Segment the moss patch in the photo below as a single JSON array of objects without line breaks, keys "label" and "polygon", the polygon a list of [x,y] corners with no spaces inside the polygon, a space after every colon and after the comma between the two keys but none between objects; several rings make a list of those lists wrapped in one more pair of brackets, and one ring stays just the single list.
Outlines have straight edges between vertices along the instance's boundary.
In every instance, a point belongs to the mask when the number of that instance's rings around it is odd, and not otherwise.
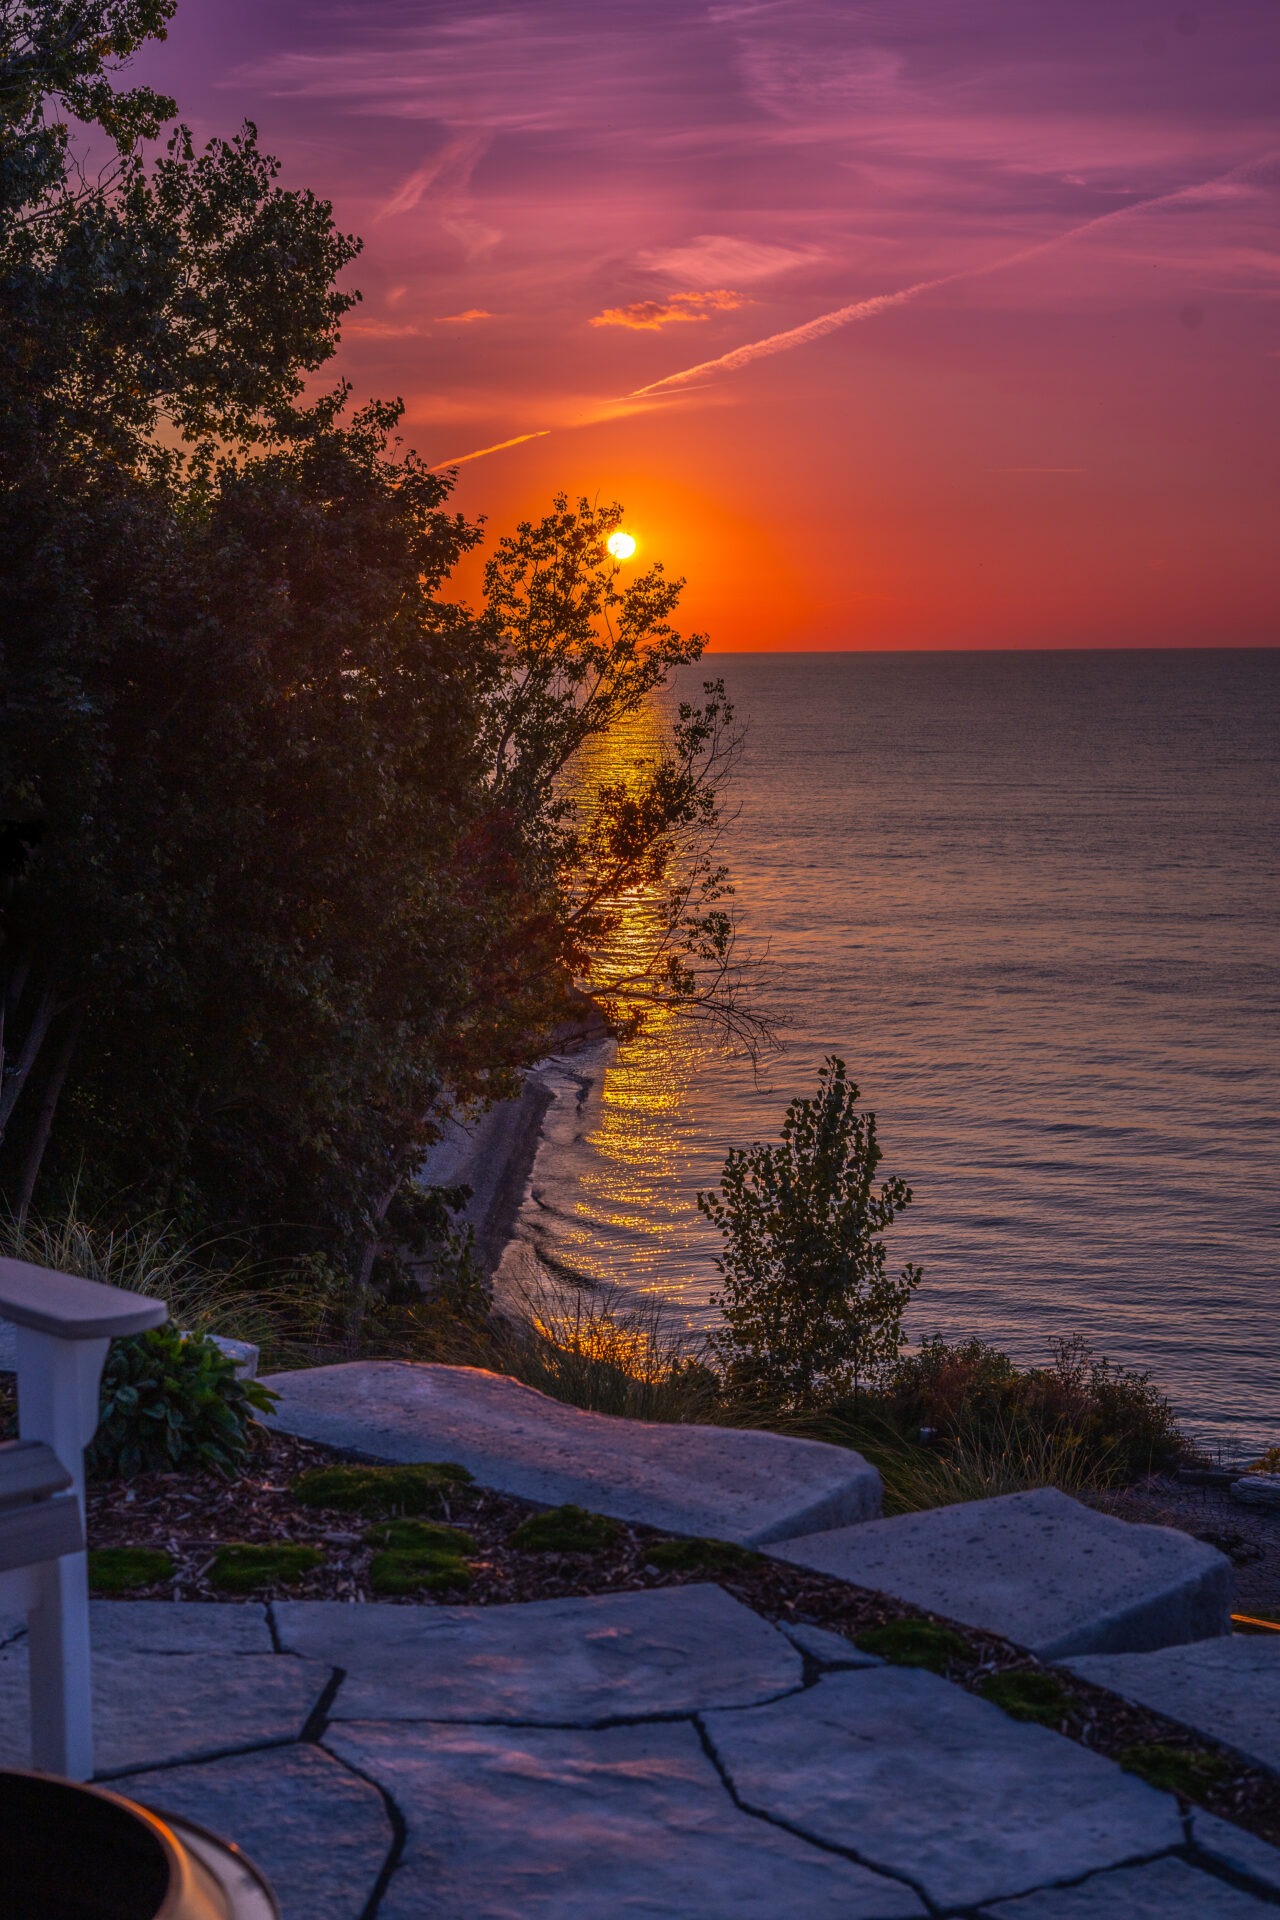
[{"label": "moss patch", "polygon": [[426,1591],[438,1592],[468,1587],[472,1574],[466,1560],[457,1555],[438,1550],[414,1550],[392,1549],[375,1554],[370,1566],[370,1587],[376,1593],[392,1596],[405,1595]]},{"label": "moss patch", "polygon": [[476,1541],[471,1535],[459,1529],[436,1523],[413,1519],[398,1519],[376,1523],[365,1530],[364,1537],[366,1544],[385,1550],[416,1552],[433,1552],[461,1558],[479,1551]]},{"label": "moss patch", "polygon": [[927,1621],[903,1619],[891,1621],[868,1629],[857,1636],[855,1643],[862,1650],[880,1657],[891,1664],[925,1669],[944,1675],[953,1660],[966,1658],[968,1650],[967,1644],[960,1634],[947,1627]]},{"label": "moss patch", "polygon": [[532,1516],[515,1529],[510,1538],[510,1544],[522,1552],[591,1554],[602,1551],[613,1545],[623,1531],[620,1523],[605,1516],[593,1513],[571,1503]]},{"label": "moss patch", "polygon": [[733,1543],[703,1538],[677,1538],[656,1542],[646,1551],[646,1562],[664,1572],[703,1571],[712,1574],[743,1570],[758,1563],[762,1557]]},{"label": "moss patch", "polygon": [[172,1576],[175,1567],[172,1557],[166,1550],[144,1547],[124,1546],[89,1550],[88,1556],[88,1582],[91,1593],[102,1595],[119,1595],[149,1587]]},{"label": "moss patch", "polygon": [[992,1675],[981,1682],[978,1689],[980,1695],[1016,1719],[1056,1726],[1060,1724],[1070,1705],[1070,1696],[1060,1681],[1051,1674],[1036,1669],[1014,1669]]},{"label": "moss patch", "polygon": [[1152,1786],[1193,1800],[1230,1777],[1232,1766],[1224,1756],[1202,1750],[1157,1743],[1141,1743],[1124,1748],[1116,1757],[1124,1769],[1139,1776]]},{"label": "moss patch", "polygon": [[466,1469],[454,1463],[423,1463],[387,1466],[338,1466],[316,1469],[301,1475],[293,1484],[293,1494],[304,1505],[381,1518],[438,1513],[444,1499],[471,1484],[472,1477]]},{"label": "moss patch", "polygon": [[299,1544],[268,1544],[232,1543],[219,1548],[208,1575],[210,1585],[222,1591],[244,1593],[266,1585],[295,1585],[322,1563],[324,1555],[317,1548]]}]

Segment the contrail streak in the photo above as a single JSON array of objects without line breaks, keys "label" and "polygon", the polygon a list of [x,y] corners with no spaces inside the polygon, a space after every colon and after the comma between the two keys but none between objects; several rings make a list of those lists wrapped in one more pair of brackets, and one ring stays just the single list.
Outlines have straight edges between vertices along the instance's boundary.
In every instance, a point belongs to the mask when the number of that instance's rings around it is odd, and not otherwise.
[{"label": "contrail streak", "polygon": [[798,326],[739,347],[719,357],[676,372],[633,391],[628,398],[646,397],[676,389],[710,374],[735,371],[760,359],[811,343],[850,324],[908,302],[937,288],[995,273],[1062,246],[1095,229],[1142,211],[1181,200],[1234,180],[1274,157],[1270,152],[1214,178],[1115,209],[983,265],[961,269],[884,294],[871,296],[828,312]]},{"label": "contrail streak", "polygon": [[[1280,159],[1280,150],[1270,150],[1215,177],[1117,208],[982,265],[960,269],[897,290],[860,299],[797,326],[734,349],[714,359],[678,371],[633,391],[625,398],[638,399],[673,392],[718,373],[733,372],[756,361],[810,343],[859,320],[870,318],[945,286],[997,273],[1067,244],[1096,229],[1150,209],[1184,200],[1246,177],[1251,171]],[[549,433],[550,429],[520,436],[440,464],[433,471],[462,464]]]},{"label": "contrail streak", "polygon": [[441,472],[500,451],[511,448],[538,437],[545,437],[553,430],[543,429],[519,435],[504,441],[433,465],[430,471]]}]

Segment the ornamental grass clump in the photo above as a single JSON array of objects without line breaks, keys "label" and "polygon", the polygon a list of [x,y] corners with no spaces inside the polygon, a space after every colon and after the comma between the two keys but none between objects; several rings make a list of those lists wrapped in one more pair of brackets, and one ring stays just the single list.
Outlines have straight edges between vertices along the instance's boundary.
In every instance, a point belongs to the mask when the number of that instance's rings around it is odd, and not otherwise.
[{"label": "ornamental grass clump", "polygon": [[233,1479],[247,1460],[255,1414],[272,1410],[276,1396],[258,1382],[239,1379],[234,1361],[205,1336],[184,1334],[170,1324],[112,1343],[101,1379],[99,1425],[85,1457],[91,1474],[101,1477],[131,1477],[148,1470],[176,1471],[212,1468]]},{"label": "ornamental grass clump", "polygon": [[1126,1369],[1095,1356],[1080,1336],[1057,1341],[1049,1365],[1020,1369],[1007,1354],[978,1340],[950,1343],[937,1334],[897,1363],[881,1397],[882,1411],[904,1431],[930,1430],[935,1440],[960,1455],[998,1454],[1054,1464],[1052,1484],[1062,1485],[1065,1475],[1081,1485],[1127,1484],[1150,1473],[1170,1470],[1190,1460],[1194,1451],[1179,1429],[1171,1405],[1145,1372]]}]

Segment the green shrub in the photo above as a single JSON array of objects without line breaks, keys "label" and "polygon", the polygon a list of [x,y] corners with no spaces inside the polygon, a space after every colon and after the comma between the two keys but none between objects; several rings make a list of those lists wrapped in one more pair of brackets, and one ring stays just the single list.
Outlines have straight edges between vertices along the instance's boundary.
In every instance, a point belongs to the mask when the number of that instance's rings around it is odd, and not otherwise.
[{"label": "green shrub", "polygon": [[911,1188],[899,1178],[874,1181],[882,1158],[875,1113],[858,1109],[859,1092],[839,1057],[826,1058],[815,1097],[789,1103],[778,1144],[731,1150],[722,1168],[720,1192],[698,1193],[696,1204],[722,1235],[721,1290],[710,1302],[721,1309],[722,1322],[708,1338],[732,1388],[792,1407],[806,1407],[846,1390],[856,1397],[891,1367],[901,1349],[903,1312],[923,1275],[909,1262],[895,1278],[889,1271],[883,1234],[912,1202]]},{"label": "green shrub", "polygon": [[1014,1669],[989,1676],[981,1683],[979,1691],[983,1697],[1014,1718],[1055,1726],[1060,1724],[1070,1705],[1070,1695],[1055,1675],[1036,1669]]},{"label": "green shrub", "polygon": [[172,1576],[175,1567],[172,1557],[166,1550],[137,1546],[90,1549],[88,1553],[88,1582],[91,1593],[106,1596],[116,1596],[152,1586]]},{"label": "green shrub", "polygon": [[858,1648],[896,1665],[922,1668],[944,1675],[954,1659],[965,1657],[968,1649],[962,1636],[950,1628],[932,1622],[917,1620],[894,1620],[866,1630],[858,1635],[855,1642]]},{"label": "green shrub", "polygon": [[726,1573],[760,1564],[762,1557],[733,1543],[703,1538],[679,1538],[655,1542],[646,1550],[646,1562],[662,1571],[704,1571],[710,1574]]},{"label": "green shrub", "polygon": [[404,1550],[393,1549],[375,1554],[370,1566],[370,1586],[374,1592],[394,1596],[423,1591],[445,1591],[464,1588],[471,1582],[471,1572],[466,1560],[458,1555],[438,1551]]},{"label": "green shrub", "polygon": [[607,1517],[589,1512],[574,1504],[567,1504],[529,1517],[515,1529],[510,1537],[510,1544],[521,1551],[536,1553],[573,1553],[588,1554],[603,1551],[615,1542],[622,1532],[621,1524]]},{"label": "green shrub", "polygon": [[323,1554],[315,1547],[294,1543],[275,1544],[230,1543],[219,1548],[209,1572],[209,1584],[222,1591],[242,1593],[269,1586],[298,1584],[307,1574],[322,1564]]},{"label": "green shrub", "polygon": [[292,1490],[301,1503],[313,1507],[361,1514],[369,1518],[389,1518],[438,1512],[444,1500],[470,1484],[473,1476],[464,1468],[452,1463],[420,1463],[388,1466],[337,1466],[310,1470],[294,1481]]},{"label": "green shrub", "polygon": [[270,1411],[277,1397],[260,1383],[238,1379],[234,1362],[204,1336],[185,1336],[170,1324],[113,1343],[102,1374],[99,1425],[86,1457],[90,1472],[105,1477],[131,1477],[142,1471],[214,1468],[233,1478],[247,1458],[250,1428],[256,1412]]},{"label": "green shrub", "polygon": [[1145,1372],[1131,1371],[1094,1357],[1081,1338],[1059,1341],[1048,1366],[1020,1370],[1008,1355],[976,1339],[952,1344],[937,1334],[899,1362],[877,1405],[905,1433],[930,1428],[944,1448],[980,1455],[995,1443],[1001,1453],[1033,1459],[1050,1455],[1080,1484],[1125,1484],[1154,1471],[1168,1470],[1193,1457],[1193,1449],[1179,1430],[1171,1405]]},{"label": "green shrub", "polygon": [[1229,1777],[1232,1771],[1231,1765],[1224,1756],[1199,1749],[1180,1747],[1158,1742],[1133,1744],[1117,1756],[1120,1765],[1126,1770],[1139,1776],[1152,1786],[1194,1800]]},{"label": "green shrub", "polygon": [[365,1530],[364,1539],[366,1544],[385,1550],[426,1552],[430,1551],[459,1557],[478,1552],[477,1544],[472,1536],[459,1529],[414,1519],[398,1519],[378,1523]]}]

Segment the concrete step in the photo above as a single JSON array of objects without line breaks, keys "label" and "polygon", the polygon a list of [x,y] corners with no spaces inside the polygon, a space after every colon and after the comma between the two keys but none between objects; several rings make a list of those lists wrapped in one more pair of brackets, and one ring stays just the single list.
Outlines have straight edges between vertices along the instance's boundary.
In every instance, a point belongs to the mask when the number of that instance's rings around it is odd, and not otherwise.
[{"label": "concrete step", "polygon": [[1080,1676],[1222,1742],[1260,1766],[1280,1772],[1280,1635],[1235,1635],[1151,1652],[1084,1656],[1064,1663]]},{"label": "concrete step", "polygon": [[1047,1660],[1080,1654],[1142,1651],[1229,1634],[1232,1581],[1231,1563],[1214,1548],[1174,1529],[1132,1524],[1102,1515],[1054,1489],[1043,1489],[791,1538],[769,1549],[774,1557],[881,1591],[967,1625],[995,1632]]},{"label": "concrete step", "polygon": [[507,1377],[475,1368],[394,1362],[358,1362],[267,1376],[265,1383],[282,1396],[270,1423],[295,1435],[388,1462],[452,1461],[464,1465],[484,1486],[549,1505],[572,1503],[633,1523],[755,1547],[815,1530],[874,1519],[880,1512],[880,1476],[859,1454],[843,1448],[756,1431],[632,1421],[575,1409]]}]

